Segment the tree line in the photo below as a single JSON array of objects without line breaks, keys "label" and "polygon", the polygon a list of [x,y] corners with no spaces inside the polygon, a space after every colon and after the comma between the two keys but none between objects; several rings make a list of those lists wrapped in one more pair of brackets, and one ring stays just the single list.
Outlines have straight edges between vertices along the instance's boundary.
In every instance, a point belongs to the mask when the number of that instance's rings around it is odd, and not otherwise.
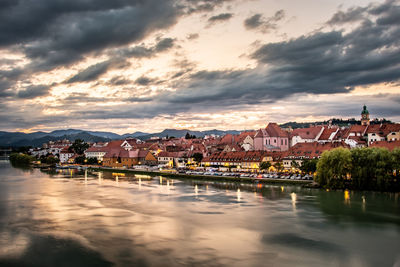
[{"label": "tree line", "polygon": [[317,174],[314,180],[324,187],[338,189],[342,189],[346,188],[360,190],[395,191],[400,191],[400,148],[390,151],[384,148],[356,148],[351,150],[344,148],[337,148],[323,153],[317,164]]}]

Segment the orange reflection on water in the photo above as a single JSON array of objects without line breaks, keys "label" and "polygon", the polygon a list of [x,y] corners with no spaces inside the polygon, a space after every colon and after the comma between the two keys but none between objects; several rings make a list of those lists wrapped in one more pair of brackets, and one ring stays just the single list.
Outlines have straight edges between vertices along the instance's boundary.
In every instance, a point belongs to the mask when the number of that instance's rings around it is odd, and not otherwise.
[{"label": "orange reflection on water", "polygon": [[344,198],[345,204],[349,205],[350,203],[350,194],[349,190],[345,190],[344,193]]}]

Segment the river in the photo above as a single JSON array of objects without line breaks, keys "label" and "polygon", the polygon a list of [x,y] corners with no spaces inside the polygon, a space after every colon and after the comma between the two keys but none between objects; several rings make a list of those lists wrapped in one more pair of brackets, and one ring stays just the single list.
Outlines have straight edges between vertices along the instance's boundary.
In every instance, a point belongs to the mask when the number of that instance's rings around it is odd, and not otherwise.
[{"label": "river", "polygon": [[339,191],[329,192],[317,189],[306,189],[299,186],[241,184],[165,178],[102,172],[80,172],[67,170],[47,173],[36,169],[24,169],[14,168],[5,160],[0,165],[0,266],[320,266],[400,266],[400,205],[399,194]]}]

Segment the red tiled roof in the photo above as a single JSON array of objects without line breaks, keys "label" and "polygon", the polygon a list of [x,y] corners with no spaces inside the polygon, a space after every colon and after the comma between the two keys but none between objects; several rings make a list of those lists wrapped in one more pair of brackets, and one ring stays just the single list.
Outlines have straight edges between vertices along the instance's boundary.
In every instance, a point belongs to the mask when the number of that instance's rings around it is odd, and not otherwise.
[{"label": "red tiled roof", "polygon": [[383,135],[383,134],[381,130],[381,126],[377,124],[375,125],[369,125],[366,131],[366,133],[371,133],[380,134],[380,133]]},{"label": "red tiled roof", "polygon": [[386,148],[391,151],[395,149],[396,148],[400,148],[400,140],[395,140],[397,141],[378,141],[373,143],[368,147],[375,147]]},{"label": "red tiled roof", "polygon": [[332,133],[336,132],[339,129],[335,128],[329,128],[325,127],[323,131],[319,138],[319,140],[329,140],[330,137]]},{"label": "red tiled roof", "polygon": [[87,152],[106,152],[110,149],[106,147],[97,147],[93,146],[84,151]]},{"label": "red tiled roof", "polygon": [[288,133],[284,131],[275,123],[269,123],[266,128],[267,133],[272,137],[288,137]]},{"label": "red tiled roof", "polygon": [[291,136],[299,136],[303,139],[315,139],[317,136],[321,131],[323,127],[321,126],[316,126],[314,127],[304,128],[294,129],[292,133],[291,132]]},{"label": "red tiled roof", "polygon": [[333,149],[339,147],[350,148],[348,145],[343,142],[323,143],[323,144],[316,142],[313,142],[309,143],[298,143],[294,146],[290,148],[286,156],[287,157],[295,158],[299,157],[308,158],[316,158],[320,156],[324,151]]},{"label": "red tiled roof", "polygon": [[220,141],[219,143],[222,144],[233,144],[235,141],[235,139],[233,135],[231,134],[226,134]]}]

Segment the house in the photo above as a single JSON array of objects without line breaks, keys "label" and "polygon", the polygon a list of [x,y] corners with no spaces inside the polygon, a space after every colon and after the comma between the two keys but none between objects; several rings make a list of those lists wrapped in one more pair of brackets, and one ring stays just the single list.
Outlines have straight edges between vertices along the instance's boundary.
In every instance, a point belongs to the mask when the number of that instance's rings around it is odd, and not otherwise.
[{"label": "house", "polygon": [[268,161],[267,153],[263,151],[243,151],[241,152],[224,152],[214,153],[208,157],[203,159],[201,165],[205,167],[235,168],[238,171],[255,171],[259,169],[261,162]]},{"label": "house", "polygon": [[320,136],[318,138],[318,142],[322,143],[331,142],[332,142],[337,139],[337,135],[340,129],[339,127],[324,127],[322,132]]},{"label": "house", "polygon": [[342,139],[342,140],[352,148],[359,147],[365,147],[367,144],[365,137],[366,132],[369,126],[367,125],[352,125],[348,128],[343,130]]},{"label": "house", "polygon": [[174,152],[170,152],[162,151],[164,152],[160,152],[157,156],[157,160],[159,165],[163,165],[167,167],[171,167],[171,169],[174,165],[174,161],[176,157],[176,153]]},{"label": "house", "polygon": [[103,157],[109,150],[110,149],[105,146],[101,147],[93,146],[89,148],[84,152],[86,158],[97,158],[98,161],[103,161]]},{"label": "house", "polygon": [[128,150],[130,151],[120,148],[114,148],[112,149],[111,149],[104,155],[103,160],[103,166],[110,167],[115,167],[119,168],[123,167],[128,168],[138,164],[139,160],[138,161],[139,150]]},{"label": "house", "polygon": [[370,147],[375,148],[385,148],[391,151],[392,151],[397,148],[398,149],[400,149],[400,140],[397,140],[393,141],[378,141],[371,144]]},{"label": "house", "polygon": [[224,147],[223,152],[232,152],[243,151],[243,148],[236,144],[228,144]]},{"label": "house", "polygon": [[300,164],[301,166],[301,162],[305,159],[309,159],[320,158],[323,152],[329,150],[340,147],[349,148],[351,147],[343,141],[341,142],[321,143],[317,142],[307,143],[298,143],[294,146],[289,149],[283,159],[283,164],[286,169],[291,168],[293,160]]},{"label": "house", "polygon": [[289,136],[288,132],[283,131],[276,123],[269,123],[265,129],[259,129],[256,133],[254,137],[254,149],[258,151],[287,151],[289,148]]},{"label": "house", "polygon": [[290,134],[290,146],[293,146],[299,143],[313,142],[318,141],[319,138],[322,134],[325,128],[322,126],[314,126],[314,127],[294,129]]},{"label": "house", "polygon": [[243,150],[247,151],[251,151],[254,150],[254,135],[257,133],[254,131],[249,131],[245,132],[241,132],[240,135],[238,135],[236,139],[236,143],[243,148]]},{"label": "house", "polygon": [[148,165],[152,166],[157,165],[157,159],[150,151],[146,150],[139,150],[138,157],[138,164],[141,165]]},{"label": "house", "polygon": [[60,163],[67,163],[69,159],[73,157],[74,155],[74,153],[69,151],[69,147],[65,147],[60,151],[59,156]]},{"label": "house", "polygon": [[365,133],[366,140],[368,144],[368,146],[372,144],[374,142],[384,141],[386,140],[386,136],[381,128],[382,125],[376,124],[374,125],[367,125],[366,128],[367,126]]},{"label": "house", "polygon": [[387,141],[393,141],[400,140],[400,124],[382,124],[381,127],[382,134],[384,135]]}]

